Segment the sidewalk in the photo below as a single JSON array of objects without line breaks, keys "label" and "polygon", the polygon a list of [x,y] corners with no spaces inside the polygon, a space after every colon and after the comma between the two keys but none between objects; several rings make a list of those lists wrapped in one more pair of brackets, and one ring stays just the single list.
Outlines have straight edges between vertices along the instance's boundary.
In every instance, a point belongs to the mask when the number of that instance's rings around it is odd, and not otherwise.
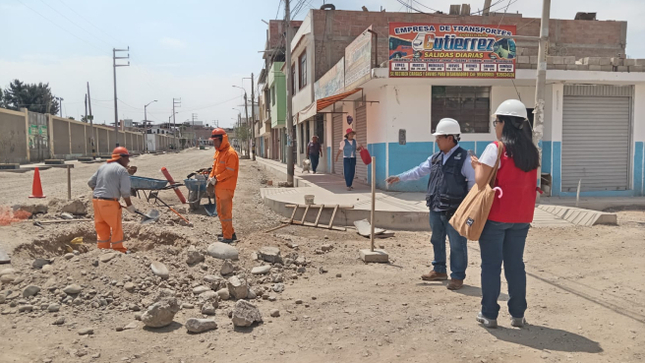
[{"label": "sidewalk", "polygon": [[[353,226],[353,222],[365,218],[369,220],[371,204],[371,190],[368,185],[356,183],[353,191],[347,191],[342,177],[337,175],[303,173],[296,167],[294,178],[295,188],[261,188],[261,194],[265,203],[278,213],[287,217],[291,216],[292,209],[285,206],[289,204],[304,204],[304,195],[313,195],[315,204],[334,205],[353,205],[354,209],[348,209],[338,213],[335,219],[335,225],[342,226]],[[375,227],[396,230],[429,231],[429,213],[424,193],[396,192],[389,192],[376,189]],[[573,223],[555,215],[553,210],[547,211],[537,207],[533,223],[534,227],[571,227]],[[258,164],[277,178],[286,178],[286,165],[276,161],[257,157]],[[329,220],[330,213],[325,213],[320,219],[325,222]]]}]

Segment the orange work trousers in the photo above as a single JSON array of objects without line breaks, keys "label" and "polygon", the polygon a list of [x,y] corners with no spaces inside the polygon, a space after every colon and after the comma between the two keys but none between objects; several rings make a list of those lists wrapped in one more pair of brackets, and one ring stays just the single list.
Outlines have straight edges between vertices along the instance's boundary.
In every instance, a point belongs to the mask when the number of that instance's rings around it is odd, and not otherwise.
[{"label": "orange work trousers", "polygon": [[122,226],[122,209],[118,201],[110,200],[93,199],[93,203],[95,219],[95,227],[97,234],[97,247],[100,249],[110,249],[125,253],[127,250],[123,245],[124,236]]},{"label": "orange work trousers", "polygon": [[217,211],[222,227],[222,233],[224,239],[232,239],[233,234],[234,234],[232,210],[233,208],[232,200],[234,195],[234,190],[228,189],[218,189],[216,186],[215,191]]}]

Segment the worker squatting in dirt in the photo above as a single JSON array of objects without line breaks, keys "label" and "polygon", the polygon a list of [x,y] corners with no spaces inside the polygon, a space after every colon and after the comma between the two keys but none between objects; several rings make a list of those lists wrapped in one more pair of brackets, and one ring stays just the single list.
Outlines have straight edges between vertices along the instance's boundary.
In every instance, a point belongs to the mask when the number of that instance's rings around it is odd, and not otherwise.
[{"label": "worker squatting in dirt", "polygon": [[233,199],[238,177],[239,167],[239,157],[229,142],[228,136],[224,130],[220,128],[216,128],[212,132],[211,138],[215,149],[214,162],[209,178],[208,183],[209,187],[214,187],[217,209],[222,227],[222,234],[219,238],[221,242],[231,243],[237,240],[232,221]]}]

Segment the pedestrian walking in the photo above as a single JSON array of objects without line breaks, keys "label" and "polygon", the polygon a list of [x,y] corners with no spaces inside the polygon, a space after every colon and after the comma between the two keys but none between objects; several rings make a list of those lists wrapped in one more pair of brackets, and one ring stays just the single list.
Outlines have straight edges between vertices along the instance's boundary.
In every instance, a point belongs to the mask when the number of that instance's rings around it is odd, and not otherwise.
[{"label": "pedestrian walking", "polygon": [[511,318],[511,326],[522,327],[527,323],[524,317],[527,308],[526,295],[526,276],[523,256],[525,244],[530,225],[533,219],[537,187],[537,169],[539,165],[539,152],[531,140],[530,126],[525,105],[519,100],[510,99],[502,103],[495,112],[496,118],[493,124],[499,141],[489,144],[480,158],[471,155],[471,161],[475,171],[475,180],[480,188],[485,186],[497,160],[499,148],[502,152],[494,185],[502,190],[494,201],[489,215],[479,240],[481,259],[482,308],[477,317],[477,321],[488,328],[495,328],[500,307],[497,302],[500,292],[502,262],[508,286],[508,307]]},{"label": "pedestrian walking", "polygon": [[237,183],[239,168],[239,158],[237,153],[230,144],[228,137],[224,129],[217,128],[212,131],[211,137],[215,149],[214,162],[208,181],[208,185],[214,186],[215,192],[217,213],[219,217],[222,228],[222,234],[217,236],[220,241],[226,243],[231,243],[237,240],[232,221],[233,199]]},{"label": "pedestrian walking", "polygon": [[353,181],[356,169],[356,159],[357,151],[360,151],[364,148],[363,145],[358,145],[355,139],[356,133],[352,128],[348,128],[345,135],[345,139],[340,142],[339,149],[336,156],[336,163],[342,153],[343,157],[343,172],[346,184],[347,190],[350,191],[353,189]]},{"label": "pedestrian walking", "polygon": [[434,251],[433,270],[427,274],[421,276],[424,281],[438,281],[447,280],[446,255],[446,236],[448,236],[450,245],[450,259],[451,279],[446,288],[452,290],[457,290],[463,287],[468,262],[467,251],[467,239],[461,236],[448,222],[475,183],[475,173],[467,157],[467,151],[460,147],[459,143],[461,131],[458,121],[448,118],[444,118],[438,122],[434,135],[436,144],[440,151],[432,155],[418,166],[401,174],[387,178],[386,182],[390,184],[403,181],[418,180],[425,176],[430,175],[426,196],[427,205],[430,210],[430,225],[432,232],[431,241]]},{"label": "pedestrian walking", "polygon": [[121,197],[125,201],[128,212],[134,213],[138,212],[131,201],[131,183],[128,168],[130,154],[125,147],[117,147],[113,151],[110,159],[95,172],[88,181],[88,185],[93,191],[93,197],[92,201],[94,212],[94,219],[97,236],[97,249],[112,249],[126,254],[127,250],[123,245],[124,235],[122,227],[122,208],[120,202]]},{"label": "pedestrian walking", "polygon": [[323,156],[322,153],[322,149],[318,136],[314,135],[309,143],[308,142],[307,148],[309,159],[311,160],[311,164],[313,172],[315,175],[319,162],[319,158]]}]

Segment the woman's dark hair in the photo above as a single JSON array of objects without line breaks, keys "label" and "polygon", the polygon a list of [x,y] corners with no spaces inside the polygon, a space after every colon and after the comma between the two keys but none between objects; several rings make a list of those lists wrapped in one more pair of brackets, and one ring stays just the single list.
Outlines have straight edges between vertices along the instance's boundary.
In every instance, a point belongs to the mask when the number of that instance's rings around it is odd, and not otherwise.
[{"label": "woman's dark hair", "polygon": [[515,164],[521,171],[528,172],[537,169],[540,164],[539,153],[531,138],[531,133],[526,131],[531,129],[529,122],[518,117],[508,116],[502,116],[498,115],[497,118],[503,122],[503,126],[501,140],[505,146],[505,151],[509,157],[512,157]]}]

